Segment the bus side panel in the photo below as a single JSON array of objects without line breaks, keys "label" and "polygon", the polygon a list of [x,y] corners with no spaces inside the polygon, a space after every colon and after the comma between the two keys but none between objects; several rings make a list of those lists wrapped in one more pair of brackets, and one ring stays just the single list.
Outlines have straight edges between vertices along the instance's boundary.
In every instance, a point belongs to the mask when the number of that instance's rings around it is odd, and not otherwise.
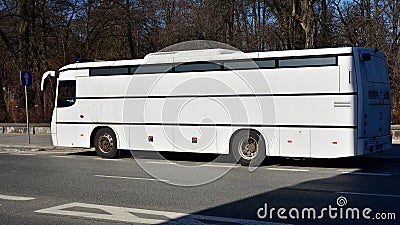
[{"label": "bus side panel", "polygon": [[169,125],[163,125],[165,126],[157,125],[130,125],[129,127],[130,133],[129,138],[130,146],[129,148],[134,150],[157,151],[173,151],[175,150],[173,145],[174,141],[173,136],[173,127]]},{"label": "bus side panel", "polygon": [[122,116],[121,120],[129,127],[129,133],[127,141],[130,149],[141,150],[173,151],[174,149],[173,145],[174,141],[173,134],[173,124],[170,122],[176,120],[177,115],[173,109],[172,111],[170,104],[166,104],[166,98],[128,98],[123,101],[120,112]]},{"label": "bus side panel", "polygon": [[311,94],[326,93],[339,93],[339,66],[326,66],[324,67],[315,67],[293,68],[282,68],[270,70],[263,70],[264,75],[269,84],[273,94],[296,94],[307,93]]},{"label": "bus side panel", "polygon": [[217,144],[217,135],[219,128],[212,126],[174,126],[173,130],[174,140],[174,150],[178,152],[186,152],[207,153],[218,153]]},{"label": "bus side panel", "polygon": [[280,156],[297,157],[310,157],[310,129],[308,128],[280,128]]},{"label": "bus side panel", "polygon": [[193,126],[175,126],[165,125],[161,126],[151,125],[149,126],[130,126],[131,131],[130,140],[132,144],[130,148],[135,150],[156,151],[168,151],[183,152],[206,153],[229,154],[229,141],[234,129],[230,127]]},{"label": "bus side panel", "polygon": [[88,130],[88,125],[84,124],[57,124],[57,132],[58,140],[58,146],[71,147],[80,147],[89,148],[90,146],[90,138]]},{"label": "bus side panel", "polygon": [[355,72],[353,66],[353,56],[339,56],[338,59],[338,63],[340,66],[340,86],[339,84],[340,89],[340,93],[353,93],[357,92],[357,80],[355,74]]},{"label": "bus side panel", "polygon": [[280,156],[297,157],[326,158],[333,158],[354,156],[356,147],[354,144],[356,139],[356,129],[346,128],[280,128]]},{"label": "bus side panel", "polygon": [[302,125],[300,126],[318,127],[323,126],[325,127],[330,126],[334,127],[341,126],[356,126],[356,113],[357,103],[355,95],[325,95],[321,96],[278,96],[274,97],[275,107],[276,112],[275,122],[277,125],[294,126]]},{"label": "bus side panel", "polygon": [[126,96],[127,88],[133,78],[130,76],[96,76],[92,77],[77,77],[77,97],[93,97],[100,98],[105,97]]},{"label": "bus side panel", "polygon": [[349,128],[328,128],[330,129],[322,128],[311,128],[311,158],[327,158],[346,157],[355,156],[356,154],[355,150],[356,148],[355,144],[357,139],[357,130]]}]

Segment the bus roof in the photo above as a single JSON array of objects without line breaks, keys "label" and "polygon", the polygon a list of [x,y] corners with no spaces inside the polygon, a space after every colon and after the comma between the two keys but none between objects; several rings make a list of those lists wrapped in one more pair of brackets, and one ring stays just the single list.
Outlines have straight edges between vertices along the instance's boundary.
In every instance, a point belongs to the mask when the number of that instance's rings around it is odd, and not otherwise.
[{"label": "bus roof", "polygon": [[234,59],[259,58],[270,58],[293,57],[325,55],[330,55],[349,54],[353,52],[353,47],[344,47],[342,48],[333,48],[313,49],[295,50],[277,51],[244,53],[239,51],[224,49],[215,49],[193,50],[184,51],[162,52],[151,53],[147,55],[142,59],[121,60],[111,61],[86,62],[82,63],[75,63],[64,66],[59,70],[99,67],[135,65],[147,64],[170,63],[180,63],[196,61],[213,61]]}]

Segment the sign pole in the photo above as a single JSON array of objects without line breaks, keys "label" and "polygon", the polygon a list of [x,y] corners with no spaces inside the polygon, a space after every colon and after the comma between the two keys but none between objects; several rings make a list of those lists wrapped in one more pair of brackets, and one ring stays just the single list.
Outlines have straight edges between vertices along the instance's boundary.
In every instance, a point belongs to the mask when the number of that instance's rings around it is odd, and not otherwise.
[{"label": "sign pole", "polygon": [[29,124],[29,117],[28,104],[27,91],[27,87],[26,85],[24,86],[25,92],[25,98],[26,114],[27,128],[28,144],[30,144],[30,139]]},{"label": "sign pole", "polygon": [[28,144],[30,144],[30,140],[29,123],[29,117],[28,104],[27,87],[32,85],[32,72],[28,71],[20,71],[20,75],[21,85],[24,86],[25,94],[26,118],[27,128]]}]

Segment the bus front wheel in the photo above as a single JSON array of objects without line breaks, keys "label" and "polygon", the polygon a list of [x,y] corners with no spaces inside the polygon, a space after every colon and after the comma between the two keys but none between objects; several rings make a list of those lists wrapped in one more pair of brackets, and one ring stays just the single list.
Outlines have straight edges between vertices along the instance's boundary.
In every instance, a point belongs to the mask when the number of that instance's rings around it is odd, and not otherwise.
[{"label": "bus front wheel", "polygon": [[95,145],[96,152],[100,157],[105,158],[110,158],[108,159],[114,158],[118,155],[118,151],[116,141],[116,136],[114,132],[111,129],[107,128],[100,128],[102,129],[98,130],[95,136],[94,141],[94,147]]},{"label": "bus front wheel", "polygon": [[232,140],[230,147],[230,151],[233,156],[238,163],[244,166],[253,165],[259,166],[262,163],[266,156],[266,147],[265,143],[263,139],[259,133],[253,130],[241,130],[235,134]]}]

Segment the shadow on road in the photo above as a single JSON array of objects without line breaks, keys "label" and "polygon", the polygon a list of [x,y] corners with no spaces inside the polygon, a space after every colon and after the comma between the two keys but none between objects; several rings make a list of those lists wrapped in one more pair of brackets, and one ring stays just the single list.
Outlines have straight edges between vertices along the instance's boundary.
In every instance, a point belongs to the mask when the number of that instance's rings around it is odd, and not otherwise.
[{"label": "shadow on road", "polygon": [[[340,168],[357,168],[362,169],[377,170],[390,167],[391,164],[396,164],[400,163],[400,157],[394,158],[382,158],[371,156],[362,156],[341,158],[323,159],[297,158],[273,157],[267,157],[262,164],[261,167],[266,166],[281,166],[304,167]],[[135,158],[155,160],[168,160],[178,164],[192,162],[198,165],[206,164],[211,162],[220,163],[231,163],[236,161],[229,155],[225,155],[190,153],[164,152],[140,151],[120,151],[120,155],[119,158]],[[68,155],[93,156],[98,157],[94,150],[89,150],[80,152],[68,153]],[[394,150],[400,152],[400,145],[393,145]]]},{"label": "shadow on road", "polygon": [[[383,185],[385,178],[381,177],[360,176],[352,175],[339,175],[324,179],[317,179],[282,188],[239,200],[215,207],[196,212],[189,216],[180,218],[176,220],[177,224],[181,221],[187,220],[194,216],[195,220],[209,224],[242,224],[239,222],[212,223],[212,218],[201,217],[197,220],[195,215],[218,217],[238,218],[252,221],[243,224],[255,224],[259,222],[270,222],[296,224],[395,224],[399,224],[400,208],[400,198],[388,196],[391,195],[399,196],[398,187],[400,182],[395,180],[388,184]],[[377,220],[376,213],[395,213],[395,219]],[[220,187],[236,190],[240,193],[240,189],[244,189],[247,187]],[[287,219],[278,218],[278,209],[283,207],[285,211],[281,211],[281,215]],[[363,209],[370,207],[371,211],[363,217]],[[363,195],[362,191],[366,194],[375,192],[376,196],[368,195]],[[266,217],[260,219],[257,214],[258,210],[261,215]],[[340,198],[347,202],[339,204],[338,202]],[[386,218],[393,217],[393,215],[384,214]],[[176,224],[174,222],[165,224]],[[356,172],[363,172],[363,169]],[[315,209],[315,214],[311,210]]]}]

